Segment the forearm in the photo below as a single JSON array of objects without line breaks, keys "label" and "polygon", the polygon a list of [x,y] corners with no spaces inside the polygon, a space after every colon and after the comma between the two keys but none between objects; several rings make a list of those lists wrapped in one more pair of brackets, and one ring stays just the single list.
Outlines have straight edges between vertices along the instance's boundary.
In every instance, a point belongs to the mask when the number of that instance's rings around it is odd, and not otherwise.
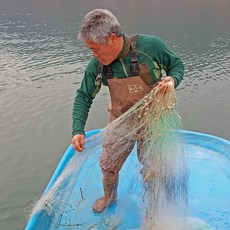
[{"label": "forearm", "polygon": [[184,73],[184,66],[182,61],[178,58],[179,59],[174,60],[174,62],[172,66],[170,66],[170,68],[166,70],[166,72],[167,76],[171,76],[174,80],[175,88],[178,86],[183,79]]},{"label": "forearm", "polygon": [[184,66],[182,61],[166,44],[166,43],[161,40],[158,40],[158,49],[157,53],[159,54],[159,63],[161,63],[163,64],[163,68],[165,71],[167,76],[171,76],[173,78],[174,82],[174,86],[176,87],[179,85],[183,78],[184,74]]},{"label": "forearm", "polygon": [[85,134],[85,127],[86,121],[88,117],[89,110],[91,106],[92,102],[92,99],[87,97],[86,94],[85,96],[79,89],[75,98],[73,109],[72,117],[73,121],[72,126],[72,136],[76,135],[77,134]]}]

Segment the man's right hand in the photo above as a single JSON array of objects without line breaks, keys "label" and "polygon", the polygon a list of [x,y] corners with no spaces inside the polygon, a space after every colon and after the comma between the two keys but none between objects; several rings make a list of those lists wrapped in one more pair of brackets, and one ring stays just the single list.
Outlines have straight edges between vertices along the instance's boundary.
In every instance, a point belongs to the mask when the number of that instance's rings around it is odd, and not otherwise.
[{"label": "man's right hand", "polygon": [[77,135],[73,136],[72,140],[72,144],[74,149],[79,152],[82,152],[84,150],[84,146],[85,136],[84,134],[75,134]]}]

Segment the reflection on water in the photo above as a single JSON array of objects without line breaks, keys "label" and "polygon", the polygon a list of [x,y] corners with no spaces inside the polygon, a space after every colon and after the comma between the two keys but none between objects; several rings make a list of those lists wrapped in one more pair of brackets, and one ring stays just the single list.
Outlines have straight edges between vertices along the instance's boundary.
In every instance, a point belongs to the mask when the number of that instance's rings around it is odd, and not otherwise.
[{"label": "reflection on water", "polygon": [[[1,35],[1,47],[3,59],[0,65],[0,70],[3,75],[1,75],[1,88],[0,90],[7,89],[7,85],[12,85],[12,83],[16,85],[25,83],[25,81],[29,80],[33,81],[44,78],[52,79],[58,76],[62,76],[82,73],[84,69],[84,62],[89,59],[89,53],[84,52],[85,48],[81,45],[77,46],[74,38],[58,28],[51,28],[44,22],[41,24],[34,24],[34,29],[30,23],[18,21],[15,23],[5,20],[5,26],[3,25],[4,32]],[[28,15],[28,20],[33,15]],[[17,31],[13,31],[15,27]],[[3,23],[4,21],[4,15],[3,17]]]},{"label": "reflection on water", "polygon": [[[0,95],[0,144],[1,148],[0,163],[0,229],[18,229],[25,221],[23,210],[32,200],[42,192],[65,149],[69,145],[71,136],[71,112],[75,91],[79,86],[86,65],[91,56],[82,43],[76,41],[76,31],[80,21],[85,13],[94,8],[99,7],[111,9],[118,17],[126,34],[140,33],[147,33],[159,35],[181,56],[184,61],[186,69],[185,79],[178,89],[181,114],[186,129],[209,133],[230,139],[229,113],[230,39],[230,18],[229,14],[230,2],[226,0],[215,1],[205,0],[201,1],[193,0],[189,1],[177,0],[172,3],[168,0],[146,0],[142,1],[124,0],[111,1],[99,0],[92,1],[86,0],[75,1],[71,0],[1,0],[0,5]],[[107,89],[103,88],[95,101],[86,129],[102,127],[107,123],[106,107],[109,99]]]}]

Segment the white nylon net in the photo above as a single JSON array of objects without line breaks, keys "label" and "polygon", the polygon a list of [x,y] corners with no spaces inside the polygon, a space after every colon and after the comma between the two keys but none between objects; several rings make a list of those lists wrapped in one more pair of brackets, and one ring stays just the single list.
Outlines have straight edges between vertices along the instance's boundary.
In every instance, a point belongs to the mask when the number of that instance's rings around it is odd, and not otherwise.
[{"label": "white nylon net", "polygon": [[[85,198],[83,193],[77,205],[73,207],[68,199],[77,180],[80,172],[84,164],[88,158],[95,158],[91,167],[98,167],[98,159],[93,154],[101,148],[102,142],[107,145],[116,152],[114,159],[110,160],[108,164],[116,164],[116,157],[119,157],[123,153],[129,142],[136,141],[140,144],[138,146],[139,160],[141,161],[142,169],[132,168],[133,172],[132,185],[129,190],[135,190],[136,176],[140,171],[143,178],[144,193],[143,196],[144,205],[141,211],[141,225],[139,229],[148,230],[176,230],[189,229],[186,227],[187,191],[187,169],[185,161],[184,150],[181,132],[177,131],[181,129],[181,120],[178,114],[177,103],[174,87],[169,83],[164,83],[157,86],[146,96],[120,117],[108,125],[100,132],[86,139],[84,154],[75,154],[70,161],[51,189],[41,197],[32,209],[31,216],[42,210],[54,219],[54,226],[58,226],[61,218],[66,217],[66,229],[99,229],[101,224],[105,227],[100,229],[118,229],[119,221],[116,215],[110,218],[106,218],[107,226],[104,219],[101,223],[81,228],[77,228],[77,224],[72,223],[69,217],[63,213],[66,208],[77,209]],[[63,196],[63,190],[66,192]]]}]

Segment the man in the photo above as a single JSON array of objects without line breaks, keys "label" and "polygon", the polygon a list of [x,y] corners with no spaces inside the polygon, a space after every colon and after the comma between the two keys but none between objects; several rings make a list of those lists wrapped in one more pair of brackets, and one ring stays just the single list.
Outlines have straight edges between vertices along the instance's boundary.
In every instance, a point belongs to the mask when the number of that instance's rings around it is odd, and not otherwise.
[{"label": "man", "polygon": [[[85,135],[84,129],[90,107],[102,84],[109,87],[111,102],[108,109],[109,113],[109,121],[111,122],[133,106],[136,102],[140,100],[157,84],[161,81],[162,71],[164,70],[168,76],[164,78],[163,82],[171,82],[176,88],[183,78],[184,70],[183,63],[166,45],[162,40],[155,36],[145,35],[138,35],[130,37],[122,33],[120,24],[117,19],[110,11],[103,9],[95,9],[88,13],[83,19],[80,26],[79,39],[83,41],[88,48],[92,50],[93,57],[86,68],[85,73],[80,89],[78,89],[73,108],[73,122],[72,143],[75,150],[79,152],[83,151]],[[93,208],[94,212],[101,212],[111,203],[116,200],[117,196],[118,174],[124,162],[134,146],[134,142],[130,142],[126,145],[121,147],[123,150],[122,156],[119,157],[114,165],[107,164],[116,155],[114,150],[109,147],[109,141],[103,144],[103,148],[100,163],[103,175],[103,179],[104,195],[94,203]],[[138,151],[139,160],[141,161],[141,152]],[[139,143],[139,149],[140,149],[141,143]]]}]

